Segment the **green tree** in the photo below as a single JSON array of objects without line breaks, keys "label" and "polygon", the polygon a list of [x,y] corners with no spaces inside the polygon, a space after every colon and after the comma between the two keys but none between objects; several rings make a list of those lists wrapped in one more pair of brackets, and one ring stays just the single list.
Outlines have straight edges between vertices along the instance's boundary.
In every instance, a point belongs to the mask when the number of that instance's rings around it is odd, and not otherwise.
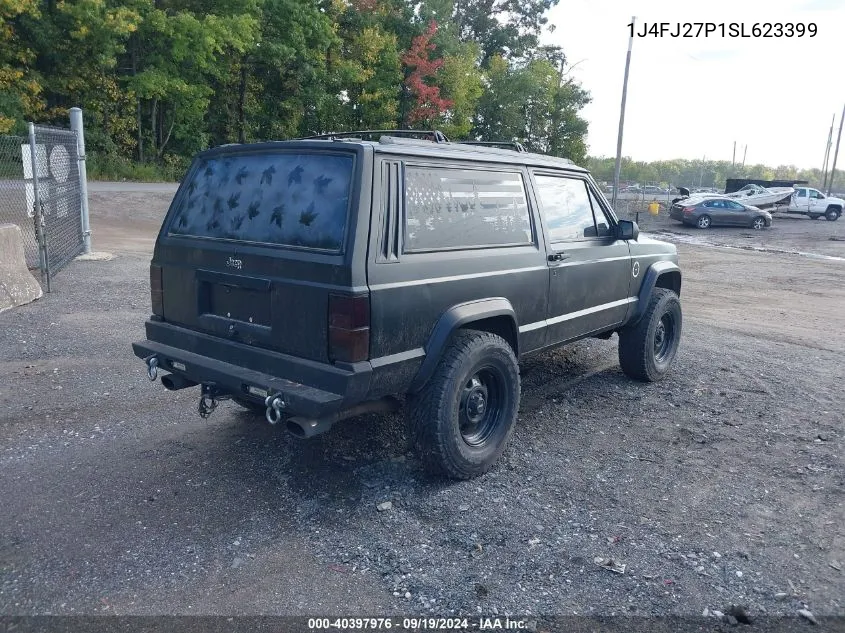
[{"label": "green tree", "polygon": [[588,94],[572,80],[565,80],[565,59],[560,59],[560,67],[556,68],[548,58],[543,56],[520,65],[509,62],[499,55],[491,59],[485,77],[486,89],[479,101],[473,134],[479,139],[508,141],[515,140],[523,143],[531,150],[566,157],[580,163],[585,157],[587,124],[577,113],[589,99]]},{"label": "green tree", "polygon": [[444,57],[444,62],[439,74],[437,83],[440,87],[442,97],[452,104],[440,118],[435,124],[450,138],[465,140],[470,134],[479,101],[484,91],[482,73],[476,62],[480,49],[478,45],[472,42],[456,45],[453,53]]},{"label": "green tree", "polygon": [[41,78],[35,75],[33,66],[36,56],[34,51],[20,35],[18,22],[23,18],[37,20],[40,15],[35,0],[0,0],[0,133],[7,133],[22,125],[23,117],[37,115],[43,108]]},{"label": "green tree", "polygon": [[254,12],[217,15],[212,13],[196,14],[174,2],[166,8],[157,8],[152,0],[135,0],[142,19],[130,51],[132,72],[126,79],[126,85],[136,97],[136,122],[139,146],[139,156],[143,161],[145,145],[149,154],[161,159],[172,142],[177,153],[189,155],[206,146],[210,137],[204,119],[209,107],[213,80],[221,77],[228,67],[223,61],[230,55],[241,55],[256,42],[258,35],[258,20]]}]

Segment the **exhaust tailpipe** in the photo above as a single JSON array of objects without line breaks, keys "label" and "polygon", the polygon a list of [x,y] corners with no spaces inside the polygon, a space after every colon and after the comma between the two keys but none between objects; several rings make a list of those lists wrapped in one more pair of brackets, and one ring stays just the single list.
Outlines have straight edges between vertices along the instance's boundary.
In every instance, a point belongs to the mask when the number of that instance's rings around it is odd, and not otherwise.
[{"label": "exhaust tailpipe", "polygon": [[195,386],[199,383],[187,379],[180,375],[176,374],[168,374],[161,377],[161,382],[166,389],[173,391]]},{"label": "exhaust tailpipe", "polygon": [[348,418],[369,413],[388,413],[397,411],[401,406],[401,402],[392,396],[379,400],[362,403],[330,415],[319,418],[291,417],[286,422],[286,430],[292,435],[300,439],[307,439],[326,432],[337,422]]},{"label": "exhaust tailpipe", "polygon": [[306,439],[327,432],[331,427],[333,423],[320,419],[290,418],[286,423],[286,430],[292,435],[300,439]]}]

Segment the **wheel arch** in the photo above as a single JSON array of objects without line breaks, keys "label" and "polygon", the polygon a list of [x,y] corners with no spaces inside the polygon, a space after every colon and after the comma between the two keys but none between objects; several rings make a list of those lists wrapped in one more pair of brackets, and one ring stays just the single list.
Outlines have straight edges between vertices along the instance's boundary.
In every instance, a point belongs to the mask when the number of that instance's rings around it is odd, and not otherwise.
[{"label": "wheel arch", "polygon": [[409,388],[410,393],[418,392],[433,374],[441,356],[455,332],[462,329],[475,329],[500,335],[512,348],[515,355],[519,358],[518,329],[515,311],[509,300],[503,297],[496,297],[462,303],[451,307],[440,316],[432,330],[425,345],[425,357]]},{"label": "wheel arch", "polygon": [[638,295],[636,307],[628,323],[635,323],[641,318],[648,304],[648,300],[654,288],[664,288],[672,291],[680,297],[681,293],[682,279],[681,271],[678,265],[670,261],[660,261],[653,264],[646,270]]}]

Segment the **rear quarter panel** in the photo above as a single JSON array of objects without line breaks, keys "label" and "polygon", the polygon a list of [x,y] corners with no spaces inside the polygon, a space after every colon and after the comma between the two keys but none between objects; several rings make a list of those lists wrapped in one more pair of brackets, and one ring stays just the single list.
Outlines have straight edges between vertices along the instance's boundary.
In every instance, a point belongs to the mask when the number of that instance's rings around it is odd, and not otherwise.
[{"label": "rear quarter panel", "polygon": [[[374,369],[370,397],[405,391],[419,369],[425,354],[426,344],[440,316],[455,305],[493,297],[505,297],[513,307],[518,324],[540,321],[546,317],[549,273],[534,203],[529,188],[527,195],[532,217],[534,240],[532,245],[425,252],[403,253],[401,248],[402,216],[401,203],[391,208],[377,179],[374,183],[373,216],[368,263],[368,281],[371,299],[371,362]],[[395,258],[383,257],[383,228],[393,221],[399,233]],[[522,335],[519,340],[520,351],[542,347],[545,331],[540,329]],[[527,190],[528,176],[524,167],[496,165],[492,168],[521,172]],[[376,158],[374,179],[382,178],[383,169]],[[432,163],[438,167],[449,167],[449,162]],[[390,158],[381,162],[400,162]]]}]

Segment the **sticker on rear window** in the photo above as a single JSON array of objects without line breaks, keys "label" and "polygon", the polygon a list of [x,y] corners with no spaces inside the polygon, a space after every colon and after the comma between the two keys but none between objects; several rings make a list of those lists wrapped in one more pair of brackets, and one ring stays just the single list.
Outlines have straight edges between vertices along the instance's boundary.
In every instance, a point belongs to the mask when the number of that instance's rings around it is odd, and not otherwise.
[{"label": "sticker on rear window", "polygon": [[319,154],[270,152],[245,155],[224,155],[203,159],[186,182],[169,228],[169,234],[273,244],[338,252],[342,248],[348,213],[353,161],[351,156]]}]

